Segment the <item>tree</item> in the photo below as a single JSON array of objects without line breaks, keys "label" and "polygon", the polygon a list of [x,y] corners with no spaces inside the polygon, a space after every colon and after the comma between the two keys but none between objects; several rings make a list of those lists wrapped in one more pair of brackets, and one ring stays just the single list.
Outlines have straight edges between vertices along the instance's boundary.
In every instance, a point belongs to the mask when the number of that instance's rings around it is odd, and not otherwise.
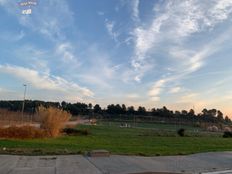
[{"label": "tree", "polygon": [[125,103],[124,105],[123,103],[121,109],[122,107],[122,114],[126,114],[127,111]]},{"label": "tree", "polygon": [[146,113],[146,108],[141,106],[139,106],[137,111],[139,115],[145,115]]},{"label": "tree", "polygon": [[223,114],[219,109],[217,112],[217,118],[219,121],[223,121]]},{"label": "tree", "polygon": [[117,114],[122,114],[122,107],[118,104],[116,104],[114,110],[116,115]]},{"label": "tree", "polygon": [[90,109],[92,109],[92,104],[90,102],[88,105],[88,109],[92,110]]},{"label": "tree", "polygon": [[99,104],[96,104],[94,107],[94,113],[99,114],[103,111],[102,110]]},{"label": "tree", "polygon": [[227,123],[231,123],[232,122],[230,118],[227,116],[225,118],[225,122]]},{"label": "tree", "polygon": [[62,108],[65,109],[67,105],[68,104],[64,101],[62,101],[61,104]]},{"label": "tree", "polygon": [[176,117],[178,117],[182,114],[181,113],[180,111],[175,111],[175,113],[174,113]]},{"label": "tree", "polygon": [[106,112],[109,114],[115,114],[115,108],[114,104],[110,104],[112,105],[108,105],[107,108]]},{"label": "tree", "polygon": [[189,113],[185,110],[182,110],[181,113],[183,116],[189,115],[187,114]]},{"label": "tree", "polygon": [[135,114],[135,111],[134,106],[131,106],[127,108],[127,112],[130,116],[131,115]]},{"label": "tree", "polygon": [[202,111],[203,116],[208,115],[208,111],[205,107]]},{"label": "tree", "polygon": [[192,116],[191,117],[195,116],[195,111],[192,109],[191,108],[188,114],[188,116]]}]

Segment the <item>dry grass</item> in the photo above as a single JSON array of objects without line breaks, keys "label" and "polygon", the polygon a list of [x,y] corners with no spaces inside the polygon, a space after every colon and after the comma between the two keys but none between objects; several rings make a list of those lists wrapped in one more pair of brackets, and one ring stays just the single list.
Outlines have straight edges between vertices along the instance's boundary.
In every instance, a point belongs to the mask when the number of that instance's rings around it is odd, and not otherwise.
[{"label": "dry grass", "polygon": [[41,138],[47,137],[47,132],[44,130],[30,126],[23,126],[19,127],[15,126],[10,126],[12,127],[4,128],[0,128],[0,137],[3,138],[9,138],[24,139]]},{"label": "dry grass", "polygon": [[24,114],[23,123],[22,120],[22,114],[21,112],[17,112],[9,111],[4,109],[0,109],[0,137],[3,138],[17,138],[21,139],[32,138],[55,137],[57,137],[60,133],[63,128],[65,123],[69,120],[70,116],[71,115],[67,112],[59,109],[51,107],[47,108],[43,107],[39,107],[37,111],[36,115],[33,116],[33,118],[39,118],[40,126],[40,128],[36,128],[34,124],[34,126],[32,126],[32,119]]},{"label": "dry grass", "polygon": [[14,125],[19,123],[21,119],[22,113],[20,112],[16,112],[10,111],[6,109],[0,109],[0,126],[2,127],[8,125],[8,126],[10,125]]},{"label": "dry grass", "polygon": [[52,137],[56,137],[60,134],[63,127],[64,127],[64,123],[68,121],[71,117],[71,115],[67,112],[60,109],[51,107],[47,108],[43,107],[39,107],[37,111],[37,113],[40,119],[41,124],[41,128],[45,130],[48,134],[48,135]]},{"label": "dry grass", "polygon": [[9,127],[22,124],[26,125],[24,124],[34,123],[36,120],[35,116],[31,114],[27,113],[24,113],[23,118],[22,117],[22,112],[8,111],[10,110],[4,109],[0,109],[0,127]]}]

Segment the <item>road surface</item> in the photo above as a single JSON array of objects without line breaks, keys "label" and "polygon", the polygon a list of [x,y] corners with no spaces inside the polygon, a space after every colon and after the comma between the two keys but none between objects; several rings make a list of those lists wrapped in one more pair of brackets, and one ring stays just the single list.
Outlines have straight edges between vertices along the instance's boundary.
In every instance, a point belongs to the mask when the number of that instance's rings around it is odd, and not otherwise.
[{"label": "road surface", "polygon": [[232,152],[219,152],[217,153],[203,153],[191,155],[183,156],[170,156],[150,157],[130,156],[112,155],[109,157],[85,157],[81,155],[53,156],[24,156],[4,155],[0,155],[0,174],[128,174],[132,173],[153,172],[170,172],[193,173],[200,173],[215,172],[212,174],[217,174],[221,173],[226,174],[232,174]]}]

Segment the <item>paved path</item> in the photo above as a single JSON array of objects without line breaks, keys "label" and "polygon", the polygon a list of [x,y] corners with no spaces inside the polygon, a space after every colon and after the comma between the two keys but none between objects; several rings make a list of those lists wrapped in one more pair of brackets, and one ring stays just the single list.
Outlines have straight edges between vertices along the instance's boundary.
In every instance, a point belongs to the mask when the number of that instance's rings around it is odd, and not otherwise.
[{"label": "paved path", "polygon": [[[115,155],[108,157],[84,157],[80,155],[58,156],[22,156],[0,155],[0,174],[124,174],[144,172],[178,172],[195,173],[206,172],[225,171],[224,174],[232,174],[232,152],[221,152],[219,153],[203,153],[185,156],[176,156],[154,157],[125,156]],[[218,172],[214,174],[221,173]]]}]

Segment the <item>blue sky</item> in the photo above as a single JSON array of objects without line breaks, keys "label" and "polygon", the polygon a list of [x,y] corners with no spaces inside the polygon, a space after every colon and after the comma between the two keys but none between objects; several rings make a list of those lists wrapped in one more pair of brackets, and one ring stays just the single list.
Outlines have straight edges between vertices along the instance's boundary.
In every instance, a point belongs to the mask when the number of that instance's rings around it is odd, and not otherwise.
[{"label": "blue sky", "polygon": [[186,109],[195,108],[198,112],[205,107],[219,109],[232,116],[232,75],[231,60],[232,50],[232,0],[172,0],[168,1],[162,0],[58,0],[37,0],[37,5],[32,7],[32,15],[25,15],[20,12],[25,8],[19,6],[19,0],[0,0],[0,99],[23,99],[23,84],[28,84],[27,99],[34,99],[55,101],[86,102],[98,103],[104,106],[109,103],[117,103],[137,106],[141,105],[149,108],[166,106],[172,109]]}]

